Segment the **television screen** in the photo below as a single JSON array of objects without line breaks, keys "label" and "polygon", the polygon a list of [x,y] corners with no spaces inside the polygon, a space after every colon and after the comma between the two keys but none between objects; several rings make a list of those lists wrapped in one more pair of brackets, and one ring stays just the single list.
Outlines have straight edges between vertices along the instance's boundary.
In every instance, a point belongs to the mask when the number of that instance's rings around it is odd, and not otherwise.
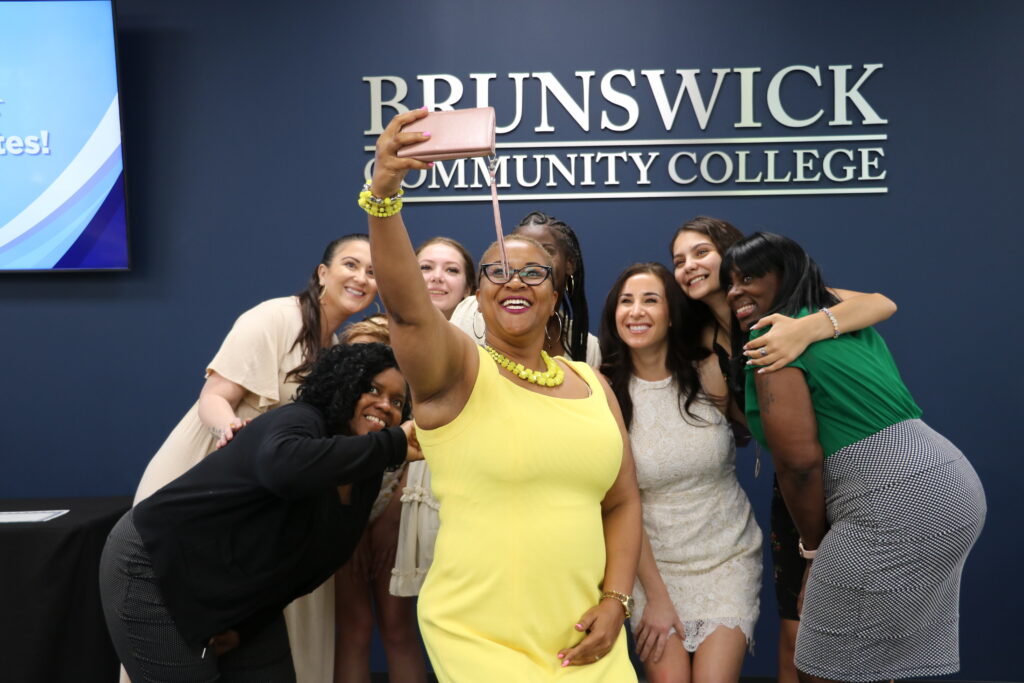
[{"label": "television screen", "polygon": [[128,253],[123,162],[112,6],[110,0],[0,1],[0,271],[115,270],[128,268]]}]

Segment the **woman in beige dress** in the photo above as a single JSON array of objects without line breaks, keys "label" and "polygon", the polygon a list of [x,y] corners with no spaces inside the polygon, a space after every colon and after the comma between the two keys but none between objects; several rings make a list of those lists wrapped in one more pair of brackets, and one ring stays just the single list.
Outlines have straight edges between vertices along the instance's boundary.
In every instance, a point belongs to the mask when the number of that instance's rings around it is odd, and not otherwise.
[{"label": "woman in beige dress", "polygon": [[[331,241],[305,287],[298,295],[264,301],[240,316],[206,370],[206,380],[199,397],[148,464],[134,499],[136,504],[189,469],[218,447],[230,441],[234,433],[255,417],[292,400],[299,383],[298,375],[320,350],[338,342],[335,332],[350,316],[365,309],[377,294],[366,234],[353,234]],[[323,683],[332,679],[334,662],[334,585],[330,580],[315,591],[287,606],[285,614],[298,683]]]}]

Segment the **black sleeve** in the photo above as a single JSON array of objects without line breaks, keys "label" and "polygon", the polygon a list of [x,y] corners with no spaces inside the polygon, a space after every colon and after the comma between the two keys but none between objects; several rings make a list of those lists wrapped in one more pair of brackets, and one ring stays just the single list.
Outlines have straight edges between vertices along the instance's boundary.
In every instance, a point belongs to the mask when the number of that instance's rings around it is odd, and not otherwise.
[{"label": "black sleeve", "polygon": [[405,459],[407,448],[406,436],[400,426],[360,436],[324,436],[323,418],[312,407],[303,410],[288,410],[288,419],[280,419],[268,430],[257,451],[254,459],[257,478],[264,487],[282,498],[298,498],[323,489],[325,485],[338,485],[356,482],[400,465]]}]

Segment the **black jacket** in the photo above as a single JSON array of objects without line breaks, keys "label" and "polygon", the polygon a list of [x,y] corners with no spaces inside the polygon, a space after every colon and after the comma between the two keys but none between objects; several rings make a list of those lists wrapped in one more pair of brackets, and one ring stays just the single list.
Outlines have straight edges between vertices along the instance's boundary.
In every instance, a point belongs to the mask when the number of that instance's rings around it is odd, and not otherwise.
[{"label": "black jacket", "polygon": [[[166,605],[185,639],[204,644],[212,636],[233,627],[244,635],[275,617],[292,600],[315,589],[349,558],[366,525],[385,469],[400,466],[407,449],[404,432],[398,427],[362,436],[328,436],[322,413],[310,405],[296,401],[254,419],[225,446],[140,503],[133,509],[133,520],[152,561]],[[340,484],[353,484],[351,505],[342,505],[337,490]]]}]

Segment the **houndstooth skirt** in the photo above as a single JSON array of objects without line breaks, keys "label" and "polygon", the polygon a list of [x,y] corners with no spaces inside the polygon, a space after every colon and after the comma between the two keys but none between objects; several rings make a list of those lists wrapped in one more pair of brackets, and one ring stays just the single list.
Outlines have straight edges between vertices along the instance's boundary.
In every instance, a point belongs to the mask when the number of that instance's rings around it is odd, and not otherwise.
[{"label": "houndstooth skirt", "polygon": [[985,492],[972,466],[953,444],[919,420],[908,420],[891,426],[833,454],[825,460],[824,479],[829,530],[820,545],[808,581],[796,648],[796,667],[805,673],[841,681],[861,682],[949,674],[959,670],[958,620],[960,579],[966,556],[980,533],[986,513]]}]

